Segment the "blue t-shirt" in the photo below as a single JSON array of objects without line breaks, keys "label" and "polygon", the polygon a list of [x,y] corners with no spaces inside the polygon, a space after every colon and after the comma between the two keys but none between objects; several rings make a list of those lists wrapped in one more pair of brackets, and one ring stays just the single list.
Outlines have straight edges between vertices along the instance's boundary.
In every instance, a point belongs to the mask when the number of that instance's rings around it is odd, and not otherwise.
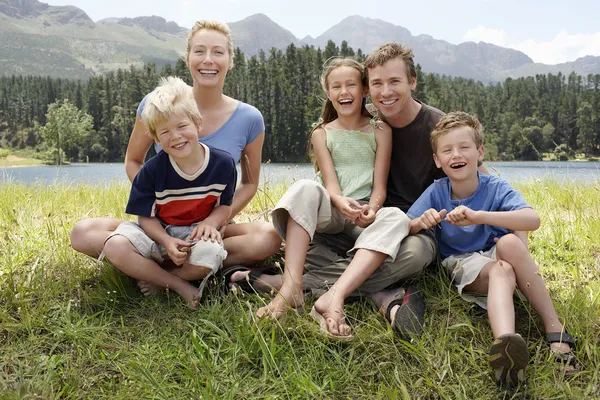
[{"label": "blue t-shirt", "polygon": [[156,217],[167,225],[188,226],[206,219],[217,205],[231,205],[237,179],[237,172],[232,157],[226,152],[205,146],[205,161],[201,168],[193,175],[189,175],[182,171],[176,163],[167,153],[162,151],[143,165],[133,182],[126,210],[128,214],[151,217]]},{"label": "blue t-shirt", "polygon": [[[199,141],[213,147],[230,153],[236,164],[239,162],[243,150],[246,146],[254,141],[265,129],[264,121],[261,112],[251,105],[238,101],[237,107],[227,121],[216,131],[209,135],[199,138]],[[143,98],[138,107],[137,113],[140,117],[147,99],[148,95]],[[156,142],[154,145],[157,153],[163,150]]]},{"label": "blue t-shirt", "polygon": [[[451,185],[448,177],[434,181],[408,210],[407,215],[412,219],[418,218],[427,210],[432,208],[438,211],[445,209],[449,212],[458,206],[463,205],[475,211],[509,211],[532,207],[525,200],[521,193],[513,188],[506,180],[490,175],[479,174],[479,186],[472,196],[466,199],[456,200],[451,200]],[[443,221],[435,227],[436,237],[441,254],[444,258],[449,256],[487,250],[494,246],[494,237],[500,238],[510,232],[506,228],[481,224],[462,227]]]}]

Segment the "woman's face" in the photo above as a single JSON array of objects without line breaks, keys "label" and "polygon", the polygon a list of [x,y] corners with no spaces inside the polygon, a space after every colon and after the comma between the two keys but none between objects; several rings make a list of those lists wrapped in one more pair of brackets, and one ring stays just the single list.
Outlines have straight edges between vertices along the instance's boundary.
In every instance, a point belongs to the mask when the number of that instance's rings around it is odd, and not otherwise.
[{"label": "woman's face", "polygon": [[211,87],[218,86],[222,87],[227,73],[233,66],[233,59],[228,50],[229,46],[228,41],[226,36],[220,32],[212,30],[202,29],[194,34],[190,42],[190,51],[188,55],[188,66],[195,85]]}]

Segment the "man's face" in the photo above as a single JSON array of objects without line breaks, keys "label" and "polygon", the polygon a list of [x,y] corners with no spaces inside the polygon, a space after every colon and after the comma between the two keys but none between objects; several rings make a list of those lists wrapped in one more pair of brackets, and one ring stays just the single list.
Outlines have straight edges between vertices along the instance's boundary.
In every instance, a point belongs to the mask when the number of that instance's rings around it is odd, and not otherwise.
[{"label": "man's face", "polygon": [[412,91],[416,86],[416,79],[410,79],[407,75],[405,63],[401,58],[393,58],[382,65],[368,69],[369,85],[369,90],[373,103],[384,116],[388,120],[392,119],[401,115],[406,106],[412,98]]}]

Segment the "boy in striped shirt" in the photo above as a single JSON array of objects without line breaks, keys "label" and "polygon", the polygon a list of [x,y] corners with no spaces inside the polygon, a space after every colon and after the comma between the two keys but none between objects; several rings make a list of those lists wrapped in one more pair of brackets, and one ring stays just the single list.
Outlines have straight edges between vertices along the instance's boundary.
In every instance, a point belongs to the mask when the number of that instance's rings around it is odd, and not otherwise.
[{"label": "boy in striped shirt", "polygon": [[[237,174],[233,158],[227,153],[198,142],[198,135],[202,125],[202,119],[193,96],[192,88],[178,78],[170,77],[162,79],[158,87],[149,95],[141,117],[149,135],[164,149],[143,165],[133,181],[126,212],[138,216],[138,222],[123,222],[106,241],[104,251],[107,258],[119,269],[127,275],[137,280],[142,293],[148,295],[160,288],[167,288],[180,294],[191,308],[195,309],[199,302],[206,279],[217,271],[227,254],[224,248],[219,230],[228,220],[237,178]],[[168,258],[177,266],[170,270],[162,269],[161,264]],[[199,288],[194,287],[189,281],[204,279]]]}]

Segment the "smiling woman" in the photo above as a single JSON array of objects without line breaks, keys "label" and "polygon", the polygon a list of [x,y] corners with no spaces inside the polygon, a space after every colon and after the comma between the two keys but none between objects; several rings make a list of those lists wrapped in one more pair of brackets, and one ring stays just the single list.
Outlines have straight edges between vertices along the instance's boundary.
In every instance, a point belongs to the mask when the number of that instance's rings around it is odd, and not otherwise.
[{"label": "smiling woman", "polygon": [[[233,200],[231,218],[238,214],[249,202],[256,193],[259,180],[262,149],[264,138],[264,123],[261,113],[254,107],[223,94],[224,81],[229,70],[233,68],[233,46],[229,27],[221,22],[203,20],[196,23],[188,35],[185,59],[193,80],[193,91],[195,100],[202,117],[202,128],[199,134],[199,141],[230,153],[236,162],[241,161],[241,181],[238,185]],[[223,265],[242,264],[247,265],[264,260],[279,250],[281,240],[271,225],[265,222],[228,225],[224,233],[224,244],[228,254]],[[113,218],[88,218],[77,223],[71,234],[71,244],[75,250],[93,257],[98,257],[109,234],[117,228],[121,221]],[[142,167],[146,154],[153,142],[152,138],[148,136],[140,115],[144,111],[145,97],[138,108],[134,127],[129,142],[125,158],[126,171],[129,179],[133,180]],[[157,151],[162,150],[156,142]]]}]

